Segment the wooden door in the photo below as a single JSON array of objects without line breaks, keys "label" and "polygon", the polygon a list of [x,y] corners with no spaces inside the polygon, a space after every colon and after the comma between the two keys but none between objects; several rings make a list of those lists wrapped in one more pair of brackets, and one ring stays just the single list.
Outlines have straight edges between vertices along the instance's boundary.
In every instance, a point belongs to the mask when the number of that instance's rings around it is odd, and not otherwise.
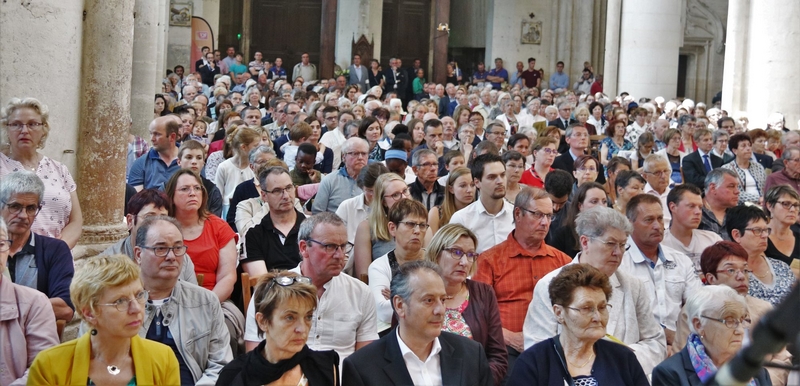
[{"label": "wooden door", "polygon": [[318,0],[252,0],[252,34],[250,51],[251,55],[257,51],[262,52],[264,59],[273,64],[276,57],[282,58],[283,62],[282,67],[286,69],[288,78],[292,76],[291,72],[295,64],[299,63],[303,52],[309,52],[310,61],[319,68],[320,52],[321,23],[322,3]]},{"label": "wooden door", "polygon": [[398,57],[402,59],[404,68],[413,66],[413,59],[420,59],[422,68],[428,68],[431,30],[431,0],[384,0],[383,11],[381,49],[381,63],[384,69],[388,69],[388,62],[391,57]]}]

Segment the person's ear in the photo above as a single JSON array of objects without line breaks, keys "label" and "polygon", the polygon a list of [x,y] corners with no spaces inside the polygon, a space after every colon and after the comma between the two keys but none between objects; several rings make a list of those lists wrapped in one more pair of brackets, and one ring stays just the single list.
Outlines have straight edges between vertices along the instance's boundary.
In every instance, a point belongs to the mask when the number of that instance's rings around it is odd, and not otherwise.
[{"label": "person's ear", "polygon": [[710,273],[706,273],[705,276],[705,280],[707,285],[715,285],[718,283],[718,279],[717,278],[714,274]]},{"label": "person's ear", "polygon": [[588,236],[584,235],[580,235],[579,238],[579,244],[581,248],[582,252],[586,250],[588,246],[588,241],[589,243],[590,239]]},{"label": "person's ear", "polygon": [[395,295],[391,300],[395,313],[397,314],[398,320],[403,319],[404,319],[406,311],[405,306],[404,300],[399,295]]},{"label": "person's ear", "polygon": [[134,260],[137,265],[141,265],[141,258],[142,248],[138,246],[134,246],[133,253],[134,251]]},{"label": "person's ear", "polygon": [[743,234],[740,233],[738,229],[733,229],[731,232],[731,237],[735,243],[741,243],[741,241],[740,241],[743,235]]},{"label": "person's ear", "polygon": [[86,306],[82,308],[82,310],[83,318],[92,329],[96,323],[97,317],[96,313],[93,311],[91,307],[87,306]]},{"label": "person's ear", "polygon": [[699,318],[692,318],[691,323],[697,333],[697,335],[701,337],[701,339],[704,338],[704,332],[702,324]]},{"label": "person's ear", "polygon": [[304,240],[300,240],[298,244],[300,255],[301,253],[302,258],[307,258],[308,256],[308,249],[310,246],[308,241]]},{"label": "person's ear", "polygon": [[268,331],[269,323],[268,319],[266,318],[264,314],[260,312],[256,312],[255,317],[257,324],[258,328],[262,331],[266,332]]},{"label": "person's ear", "polygon": [[565,315],[564,314],[564,310],[563,306],[557,304],[553,304],[552,306],[554,314],[556,318],[556,320],[559,324],[563,324],[564,322]]},{"label": "person's ear", "polygon": [[[136,220],[136,216],[132,214],[126,214],[125,217],[128,231],[131,232]],[[135,239],[135,235],[131,235],[134,237]]]},{"label": "person's ear", "polygon": [[397,230],[397,224],[394,223],[390,221],[390,222],[387,223],[388,230],[391,236],[394,238]]},{"label": "person's ear", "polygon": [[672,202],[670,202],[669,201],[668,206],[670,213],[674,213],[677,207],[676,203]]}]

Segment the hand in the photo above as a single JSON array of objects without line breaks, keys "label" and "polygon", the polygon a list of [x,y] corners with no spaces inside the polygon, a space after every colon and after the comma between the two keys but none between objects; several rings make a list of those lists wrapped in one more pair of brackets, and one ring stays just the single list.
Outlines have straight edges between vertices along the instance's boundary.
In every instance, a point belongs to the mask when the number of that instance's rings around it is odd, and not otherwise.
[{"label": "hand", "polygon": [[520,352],[524,352],[524,344],[523,346],[524,341],[522,332],[512,332],[504,328],[503,327],[503,332],[504,340],[506,345],[511,347]]},{"label": "hand", "polygon": [[386,300],[389,300],[391,293],[389,288],[385,288],[381,290],[382,295],[383,295]]},{"label": "hand", "polygon": [[443,154],[444,145],[442,141],[435,141],[430,148],[430,149],[434,151],[440,156]]},{"label": "hand", "polygon": [[666,342],[668,346],[672,345],[674,341],[676,332],[667,328],[664,328],[664,330],[666,338]]},{"label": "hand", "polygon": [[308,174],[313,184],[314,183],[319,183],[321,179],[319,170],[311,169]]}]

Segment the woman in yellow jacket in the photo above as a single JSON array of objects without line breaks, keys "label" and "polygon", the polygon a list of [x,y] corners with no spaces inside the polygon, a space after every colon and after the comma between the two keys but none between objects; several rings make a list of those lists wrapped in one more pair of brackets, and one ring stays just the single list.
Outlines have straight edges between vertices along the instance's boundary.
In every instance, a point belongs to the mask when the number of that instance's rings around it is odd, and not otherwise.
[{"label": "woman in yellow jacket", "polygon": [[29,371],[28,385],[149,385],[180,385],[179,364],[171,348],[163,344],[143,339],[137,335],[143,322],[144,307],[149,295],[144,291],[139,275],[139,267],[124,255],[90,257],[77,269],[70,288],[71,298],[78,314],[91,329],[91,333],[39,353]]}]

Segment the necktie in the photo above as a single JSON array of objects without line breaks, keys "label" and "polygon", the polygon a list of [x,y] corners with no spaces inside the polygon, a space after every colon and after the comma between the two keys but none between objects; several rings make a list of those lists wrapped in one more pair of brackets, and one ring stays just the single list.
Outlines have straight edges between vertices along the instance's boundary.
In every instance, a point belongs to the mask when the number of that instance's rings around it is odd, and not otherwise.
[{"label": "necktie", "polygon": [[703,155],[703,162],[707,173],[711,171],[712,169],[709,159],[709,157],[706,153],[706,155]]}]

